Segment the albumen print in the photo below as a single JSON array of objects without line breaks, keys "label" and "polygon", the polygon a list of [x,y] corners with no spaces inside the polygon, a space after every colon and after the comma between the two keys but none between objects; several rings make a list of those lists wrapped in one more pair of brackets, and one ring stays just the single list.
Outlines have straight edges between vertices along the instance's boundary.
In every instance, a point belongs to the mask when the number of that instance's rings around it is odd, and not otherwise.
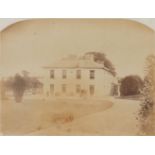
[{"label": "albumen print", "polygon": [[155,19],[69,19],[0,19],[0,69],[1,73],[0,86],[0,135],[17,135],[32,136],[36,135],[43,136],[70,136],[114,136],[155,135],[155,38]]}]

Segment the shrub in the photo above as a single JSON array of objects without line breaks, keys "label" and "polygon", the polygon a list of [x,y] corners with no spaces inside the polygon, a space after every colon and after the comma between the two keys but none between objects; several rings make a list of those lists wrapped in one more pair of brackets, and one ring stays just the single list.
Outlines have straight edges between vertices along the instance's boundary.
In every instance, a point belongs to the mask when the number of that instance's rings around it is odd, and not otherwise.
[{"label": "shrub", "polygon": [[143,87],[143,82],[141,78],[139,76],[135,75],[129,75],[131,76],[127,76],[121,80],[120,90],[121,96],[136,95],[140,94]]}]

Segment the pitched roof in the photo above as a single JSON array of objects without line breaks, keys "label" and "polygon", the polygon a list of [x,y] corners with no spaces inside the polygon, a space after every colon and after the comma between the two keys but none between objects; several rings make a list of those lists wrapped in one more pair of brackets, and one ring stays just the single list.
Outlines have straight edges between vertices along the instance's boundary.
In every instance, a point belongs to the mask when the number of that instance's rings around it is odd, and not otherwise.
[{"label": "pitched roof", "polygon": [[82,68],[97,69],[104,69],[108,71],[109,71],[108,68],[104,67],[104,65],[102,64],[97,63],[93,60],[91,58],[81,57],[80,58],[74,57],[66,57],[68,58],[61,59],[61,60],[50,65],[43,67],[47,69],[54,68]]}]

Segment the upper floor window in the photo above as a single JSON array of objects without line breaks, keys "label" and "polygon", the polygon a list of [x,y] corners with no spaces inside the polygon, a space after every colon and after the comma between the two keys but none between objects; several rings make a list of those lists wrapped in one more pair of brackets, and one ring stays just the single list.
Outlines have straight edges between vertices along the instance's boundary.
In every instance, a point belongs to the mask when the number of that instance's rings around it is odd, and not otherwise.
[{"label": "upper floor window", "polygon": [[62,78],[65,79],[67,78],[67,72],[68,71],[64,70],[62,72]]},{"label": "upper floor window", "polygon": [[77,70],[76,73],[76,77],[77,79],[81,79],[81,70]]},{"label": "upper floor window", "polygon": [[95,70],[90,70],[90,79],[95,79]]},{"label": "upper floor window", "polygon": [[54,70],[51,70],[50,73],[50,78],[54,79]]}]

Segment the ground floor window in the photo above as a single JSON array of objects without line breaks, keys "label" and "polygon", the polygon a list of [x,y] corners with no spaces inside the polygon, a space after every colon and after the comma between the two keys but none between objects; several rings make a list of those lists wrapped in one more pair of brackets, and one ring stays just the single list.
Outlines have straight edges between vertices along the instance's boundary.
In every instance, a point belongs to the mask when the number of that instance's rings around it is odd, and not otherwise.
[{"label": "ground floor window", "polygon": [[50,84],[50,94],[53,95],[54,93],[54,84]]},{"label": "ground floor window", "polygon": [[93,96],[95,92],[95,86],[94,85],[90,85],[89,88],[90,95]]},{"label": "ground floor window", "polygon": [[76,85],[76,93],[80,93],[81,89],[80,85]]},{"label": "ground floor window", "polygon": [[62,92],[65,93],[67,88],[66,89],[66,84],[63,84],[62,87]]}]

